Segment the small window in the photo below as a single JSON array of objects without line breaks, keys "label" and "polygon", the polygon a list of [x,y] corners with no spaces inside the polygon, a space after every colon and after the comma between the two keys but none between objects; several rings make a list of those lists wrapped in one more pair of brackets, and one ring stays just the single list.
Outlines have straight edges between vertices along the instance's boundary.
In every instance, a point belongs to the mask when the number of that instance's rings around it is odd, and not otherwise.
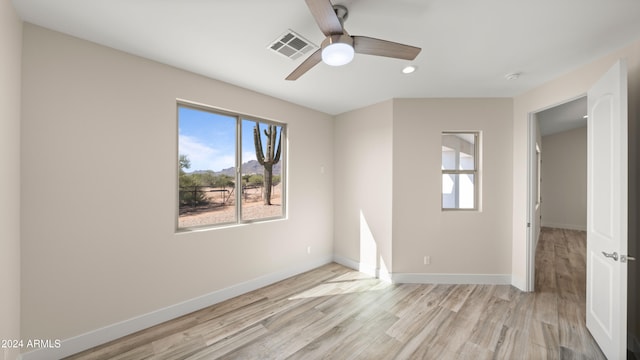
[{"label": "small window", "polygon": [[443,132],[442,137],[442,209],[447,210],[459,209],[464,210],[474,210],[478,208],[478,140],[479,136],[477,132]]},{"label": "small window", "polygon": [[285,183],[283,168],[285,162],[284,145],[286,130],[285,124],[240,115],[189,104],[178,103],[178,229],[256,221],[284,217],[285,211],[284,207]]}]

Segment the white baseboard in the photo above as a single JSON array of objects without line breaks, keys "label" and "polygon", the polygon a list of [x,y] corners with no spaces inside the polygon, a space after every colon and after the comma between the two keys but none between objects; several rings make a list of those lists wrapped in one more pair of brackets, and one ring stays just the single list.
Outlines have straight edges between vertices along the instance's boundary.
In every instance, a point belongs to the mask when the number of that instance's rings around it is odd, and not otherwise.
[{"label": "white baseboard", "polygon": [[392,276],[393,283],[443,284],[478,284],[501,285],[511,285],[512,281],[511,275],[507,274],[439,274],[417,273],[393,273]]},{"label": "white baseboard", "polygon": [[[393,283],[413,283],[436,284],[485,284],[508,285],[512,285],[512,278],[510,274],[438,274],[413,273],[391,273],[389,281]],[[385,277],[379,269],[374,269],[370,266],[363,266],[357,261],[340,256],[334,254],[334,262],[350,268],[359,271],[381,278]]]},{"label": "white baseboard", "polygon": [[360,262],[337,255],[334,255],[333,261],[337,263],[357,271],[367,274],[384,281],[391,283],[392,281],[391,276],[386,269],[382,269],[376,266],[368,264],[361,264]]},{"label": "white baseboard", "polygon": [[343,257],[338,255],[334,255],[333,257],[333,261],[339,264],[357,271],[361,271],[359,269],[360,265],[359,262],[354,260]]},{"label": "white baseboard", "polygon": [[561,229],[574,230],[582,231],[586,231],[586,225],[565,224],[551,223],[542,223],[541,226],[544,227]]},{"label": "white baseboard", "polygon": [[60,348],[40,349],[21,354],[21,360],[46,360],[63,358],[136,332],[176,318],[243,294],[327,264],[333,261],[333,257],[324,257],[309,262],[301,266],[294,267],[266,275],[223,289],[133,318],[98,329],[67,339],[62,340]]}]

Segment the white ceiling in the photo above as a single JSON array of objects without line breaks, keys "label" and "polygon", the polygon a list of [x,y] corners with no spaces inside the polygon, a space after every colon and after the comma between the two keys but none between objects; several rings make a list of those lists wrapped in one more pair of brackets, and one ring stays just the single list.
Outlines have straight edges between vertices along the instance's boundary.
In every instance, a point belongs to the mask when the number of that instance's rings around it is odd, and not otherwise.
[{"label": "white ceiling", "polygon": [[541,136],[545,136],[554,134],[585,126],[587,126],[587,120],[585,117],[587,114],[587,97],[582,97],[549,109],[536,113],[539,124]]},{"label": "white ceiling", "polygon": [[[283,80],[302,60],[293,61],[269,50],[268,45],[290,28],[318,45],[323,37],[303,0],[13,0],[15,7],[25,21],[253,90],[331,114],[336,114],[392,98],[411,97],[513,97],[640,38],[640,0],[334,0],[336,4],[346,5],[350,12],[345,28],[353,35],[365,35],[422,47],[422,51],[413,63],[419,71],[406,76],[400,71],[409,61],[357,54],[353,62],[337,69],[321,63],[295,82]],[[505,74],[523,72],[518,80],[505,80]]]}]

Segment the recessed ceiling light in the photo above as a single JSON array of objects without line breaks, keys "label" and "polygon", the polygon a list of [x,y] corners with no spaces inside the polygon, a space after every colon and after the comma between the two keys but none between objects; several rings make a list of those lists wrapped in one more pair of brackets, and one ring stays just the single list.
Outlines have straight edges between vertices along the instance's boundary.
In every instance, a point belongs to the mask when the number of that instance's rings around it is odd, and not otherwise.
[{"label": "recessed ceiling light", "polygon": [[515,73],[510,73],[505,75],[505,78],[508,80],[516,80],[523,74],[520,72],[513,72]]},{"label": "recessed ceiling light", "polygon": [[402,73],[406,74],[410,74],[416,71],[418,67],[410,65],[408,66],[407,66],[402,69]]}]

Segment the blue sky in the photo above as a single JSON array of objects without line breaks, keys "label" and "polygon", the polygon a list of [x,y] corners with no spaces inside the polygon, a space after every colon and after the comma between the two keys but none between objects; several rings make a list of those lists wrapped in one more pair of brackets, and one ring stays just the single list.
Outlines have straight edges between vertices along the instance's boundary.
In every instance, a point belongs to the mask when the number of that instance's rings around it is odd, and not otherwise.
[{"label": "blue sky", "polygon": [[[235,166],[235,117],[211,113],[206,111],[179,106],[178,110],[179,114],[179,154],[188,156],[191,163],[191,168],[185,171],[190,172],[198,170],[209,170],[218,171]],[[253,138],[254,121],[242,120],[242,163],[256,159]],[[266,128],[266,124],[261,124],[261,130],[264,148],[266,145],[266,140],[262,130]]]}]

